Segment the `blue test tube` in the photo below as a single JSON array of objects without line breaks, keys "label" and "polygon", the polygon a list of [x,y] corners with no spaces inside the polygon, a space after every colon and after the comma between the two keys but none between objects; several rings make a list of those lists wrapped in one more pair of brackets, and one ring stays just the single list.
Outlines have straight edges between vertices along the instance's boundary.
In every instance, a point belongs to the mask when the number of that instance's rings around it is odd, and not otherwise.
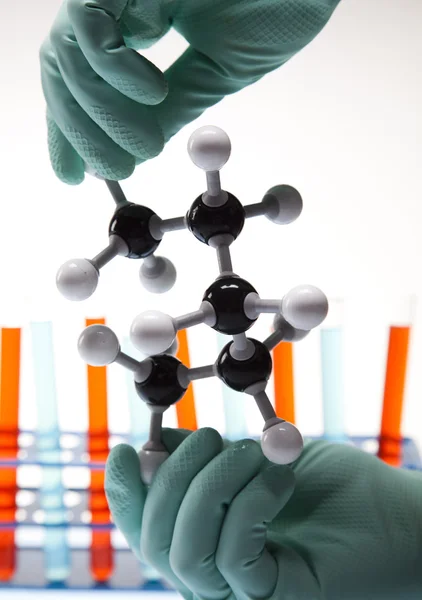
[{"label": "blue test tube", "polygon": [[[37,410],[37,448],[39,461],[44,463],[59,463],[61,458],[60,437],[54,363],[53,330],[51,322],[32,322],[31,326],[32,348]],[[65,528],[59,526],[66,521],[66,512],[63,499],[62,471],[60,467],[47,467],[43,466],[42,481],[40,492],[40,506],[44,510],[46,527],[44,533],[44,548],[46,577],[49,582],[60,583],[65,581],[70,574],[71,569],[70,552],[67,540]],[[57,525],[56,529],[50,525]]]},{"label": "blue test tube", "polygon": [[[221,381],[225,421],[226,428],[224,437],[231,441],[240,440],[249,437],[245,413],[245,403],[247,399],[244,394],[235,391],[230,388]],[[219,352],[231,341],[230,337],[217,332],[217,343]]]},{"label": "blue test tube", "polygon": [[322,374],[323,423],[324,429],[323,437],[331,441],[346,442],[344,409],[343,348],[344,339],[343,330],[343,303],[337,299],[330,303],[330,310],[326,324],[321,325],[320,334],[321,364]]},{"label": "blue test tube", "polygon": [[[133,371],[125,370],[130,422],[129,428],[130,430],[130,443],[138,452],[144,444],[149,438],[150,417],[151,413],[147,406],[138,395],[135,388],[134,377]],[[145,581],[158,581],[160,577],[159,573],[153,568],[146,564],[141,563],[141,574]],[[125,337],[122,343],[122,351],[138,360],[143,360],[146,356],[139,356],[139,352],[134,347],[129,338]]]},{"label": "blue test tube", "polygon": [[[125,369],[127,392],[129,406],[130,428],[130,443],[136,450],[140,450],[141,446],[149,439],[150,411],[145,403],[141,399],[136,392],[133,372]],[[139,356],[139,352],[134,347],[129,338],[124,338],[122,345],[122,351],[138,360],[143,360],[145,356]]]}]

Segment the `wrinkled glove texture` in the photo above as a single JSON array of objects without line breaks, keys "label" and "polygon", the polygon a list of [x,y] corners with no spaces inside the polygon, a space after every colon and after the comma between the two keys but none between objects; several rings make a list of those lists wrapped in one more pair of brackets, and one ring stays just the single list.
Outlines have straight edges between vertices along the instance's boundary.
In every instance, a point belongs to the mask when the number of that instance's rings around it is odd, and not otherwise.
[{"label": "wrinkled glove texture", "polygon": [[138,454],[131,446],[119,445],[111,451],[106,470],[106,493],[114,521],[138,558],[152,566],[188,600],[419,600],[422,596],[422,478],[420,473],[395,469],[366,453],[350,446],[320,441],[307,442],[301,457],[291,466],[275,466],[263,457],[259,443],[250,439],[226,444],[214,429],[202,429],[193,433],[180,430],[164,430],[164,442],[171,455],[161,466],[149,490],[141,483]]},{"label": "wrinkled glove texture", "polygon": [[[57,176],[69,185],[83,182],[86,167],[105,179],[119,180],[129,177],[137,165],[158,155],[167,141],[183,127],[226,96],[252,84],[282,65],[313,40],[329,20],[340,0],[65,0],[40,53],[42,87],[47,105],[48,141],[52,166]],[[137,51],[150,47],[165,35],[171,27],[177,30],[190,45],[164,74]]]}]

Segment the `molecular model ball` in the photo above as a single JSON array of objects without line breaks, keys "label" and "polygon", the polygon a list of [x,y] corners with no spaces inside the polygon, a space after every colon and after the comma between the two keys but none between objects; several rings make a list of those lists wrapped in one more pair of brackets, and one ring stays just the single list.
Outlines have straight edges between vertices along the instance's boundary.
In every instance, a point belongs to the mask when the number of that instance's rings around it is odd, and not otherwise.
[{"label": "molecular model ball", "polygon": [[[192,204],[185,216],[163,220],[151,209],[127,201],[119,184],[112,181],[105,181],[117,206],[109,226],[109,245],[92,259],[74,259],[67,262],[59,269],[56,282],[61,293],[70,300],[84,300],[93,294],[98,284],[100,269],[118,255],[134,259],[143,259],[139,273],[141,282],[148,291],[161,294],[172,287],[176,279],[176,271],[169,259],[154,255],[165,233],[186,228],[202,243],[214,249],[218,258],[219,275],[205,291],[196,311],[175,317],[153,310],[141,313],[133,320],[130,330],[130,338],[135,347],[148,357],[140,362],[122,352],[118,338],[111,329],[103,325],[90,325],[80,335],[78,347],[82,360],[91,365],[101,366],[117,363],[133,372],[135,389],[151,411],[150,436],[140,452],[141,474],[144,481],[150,483],[157,469],[168,456],[161,439],[163,413],[182,398],[192,381],[215,376],[232,389],[253,396],[264,421],[261,443],[263,454],[276,464],[290,464],[299,457],[303,448],[303,438],[295,426],[277,416],[266,392],[266,387],[272,371],[271,351],[281,342],[297,342],[322,323],[328,313],[328,301],[322,291],[311,285],[300,285],[287,292],[283,298],[278,300],[261,298],[253,285],[233,271],[230,247],[242,231],[246,219],[262,215],[277,224],[288,224],[298,218],[302,210],[302,199],[297,190],[288,185],[277,185],[268,190],[261,201],[244,207],[235,196],[221,187],[220,171],[230,157],[231,145],[228,135],[218,127],[206,126],[195,131],[188,141],[188,152],[193,163],[206,172],[207,189]],[[229,338],[213,364],[188,369],[175,355],[177,331],[203,323]],[[245,335],[262,313],[274,313],[273,332],[262,342]]]}]

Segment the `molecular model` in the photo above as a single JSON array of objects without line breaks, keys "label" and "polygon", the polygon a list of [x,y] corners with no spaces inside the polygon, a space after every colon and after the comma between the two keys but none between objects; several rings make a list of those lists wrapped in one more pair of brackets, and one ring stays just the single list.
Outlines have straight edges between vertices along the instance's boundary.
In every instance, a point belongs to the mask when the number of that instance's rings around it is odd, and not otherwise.
[{"label": "molecular model", "polygon": [[[163,412],[181,399],[192,381],[215,376],[232,389],[253,396],[264,420],[261,444],[264,455],[276,464],[289,464],[299,457],[303,448],[303,437],[294,425],[277,417],[265,390],[272,371],[271,351],[282,341],[298,341],[323,322],[328,312],[328,299],[317,287],[303,284],[292,289],[280,300],[261,299],[253,285],[233,272],[230,246],[241,232],[246,218],[263,215],[276,224],[290,224],[301,214],[303,204],[300,194],[291,186],[279,185],[269,189],[261,202],[244,207],[235,196],[220,187],[220,170],[228,160],[231,152],[231,143],[226,133],[217,127],[205,126],[194,132],[188,141],[188,151],[193,163],[206,172],[207,190],[195,200],[185,216],[162,220],[151,209],[127,201],[118,183],[105,181],[117,205],[109,226],[109,245],[93,259],[76,259],[66,262],[58,271],[56,282],[61,293],[70,300],[83,300],[92,295],[98,284],[100,269],[117,255],[144,260],[140,269],[140,280],[147,290],[157,293],[168,291],[176,280],[176,271],[170,260],[154,255],[165,233],[186,228],[201,242],[216,250],[220,274],[205,292],[197,311],[176,317],[152,310],[141,313],[133,320],[130,330],[130,338],[135,347],[149,357],[139,361],[122,352],[117,335],[105,325],[91,325],[84,330],[78,339],[78,350],[83,360],[90,365],[103,366],[116,362],[133,372],[136,391],[151,411],[149,440],[140,451],[141,475],[145,483],[150,483],[157,469],[168,456],[161,439]],[[177,331],[203,323],[230,337],[213,365],[188,368],[174,356]],[[262,342],[245,335],[262,312],[275,314],[272,334]]]}]

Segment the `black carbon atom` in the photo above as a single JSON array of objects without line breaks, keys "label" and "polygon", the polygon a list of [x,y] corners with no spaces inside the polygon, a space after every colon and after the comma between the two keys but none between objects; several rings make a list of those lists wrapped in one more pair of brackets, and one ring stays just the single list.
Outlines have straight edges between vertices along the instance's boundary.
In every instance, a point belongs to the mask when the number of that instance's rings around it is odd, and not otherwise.
[{"label": "black carbon atom", "polygon": [[217,359],[216,365],[217,375],[227,386],[236,391],[243,392],[248,388],[253,385],[260,382],[268,381],[272,370],[272,359],[270,353],[264,344],[254,339],[248,338],[255,345],[255,351],[252,357],[246,360],[236,360],[230,354],[229,349],[233,342],[228,343],[223,349]]},{"label": "black carbon atom", "polygon": [[122,238],[127,245],[129,249],[128,257],[137,259],[146,257],[152,254],[160,244],[160,240],[156,240],[151,234],[149,228],[149,223],[152,216],[156,216],[156,213],[146,207],[132,203],[128,203],[115,211],[113,216],[109,225],[109,235],[115,234]]},{"label": "black carbon atom", "polygon": [[170,355],[164,354],[156,355],[150,357],[153,363],[152,370],[148,378],[143,383],[135,382],[136,390],[141,399],[149,405],[160,406],[169,406],[180,400],[186,392],[186,388],[180,385],[177,374],[179,367],[182,363],[176,358]]},{"label": "black carbon atom", "polygon": [[213,306],[216,316],[216,322],[212,329],[222,333],[231,335],[245,332],[252,326],[256,319],[251,319],[246,316],[244,309],[245,298],[251,293],[257,293],[254,287],[245,280],[239,277],[232,275],[228,275],[219,278],[207,289],[203,297],[203,301],[207,301]]},{"label": "black carbon atom", "polygon": [[245,218],[245,212],[243,206],[235,196],[226,191],[228,198],[225,204],[217,207],[212,207],[205,205],[202,199],[202,195],[197,198],[190,208],[186,216],[187,226],[197,239],[208,245],[209,239],[217,235],[230,234],[235,240],[243,229]]}]

